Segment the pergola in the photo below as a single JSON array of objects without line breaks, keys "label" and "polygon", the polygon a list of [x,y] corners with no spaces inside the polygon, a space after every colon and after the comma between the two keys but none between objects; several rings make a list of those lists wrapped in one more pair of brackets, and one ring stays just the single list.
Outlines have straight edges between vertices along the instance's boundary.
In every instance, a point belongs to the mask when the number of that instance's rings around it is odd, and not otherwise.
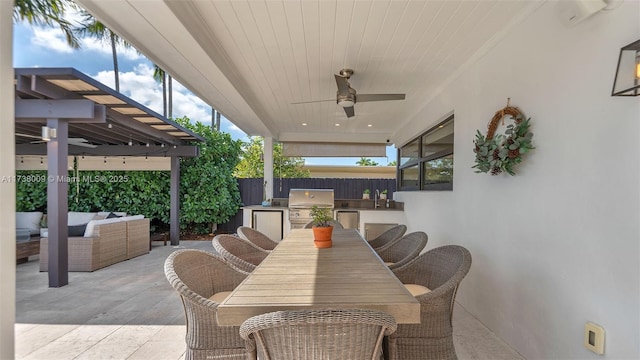
[{"label": "pergola", "polygon": [[171,158],[170,217],[170,235],[172,246],[179,243],[179,157],[194,157],[199,155],[199,147],[191,145],[194,141],[205,141],[202,137],[110,88],[73,68],[17,68],[15,72],[15,111],[16,155],[46,155],[48,159],[47,196],[49,247],[49,287],[65,286],[68,282],[67,226],[68,214],[68,155],[99,156],[162,156]]}]

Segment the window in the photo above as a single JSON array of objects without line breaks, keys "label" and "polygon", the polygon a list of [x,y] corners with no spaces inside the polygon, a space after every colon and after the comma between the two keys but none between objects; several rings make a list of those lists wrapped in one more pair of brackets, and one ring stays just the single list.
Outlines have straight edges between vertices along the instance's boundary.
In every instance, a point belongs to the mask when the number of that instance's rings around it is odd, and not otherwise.
[{"label": "window", "polygon": [[452,190],[453,180],[454,120],[453,115],[444,121],[403,146],[398,151],[398,190]]}]

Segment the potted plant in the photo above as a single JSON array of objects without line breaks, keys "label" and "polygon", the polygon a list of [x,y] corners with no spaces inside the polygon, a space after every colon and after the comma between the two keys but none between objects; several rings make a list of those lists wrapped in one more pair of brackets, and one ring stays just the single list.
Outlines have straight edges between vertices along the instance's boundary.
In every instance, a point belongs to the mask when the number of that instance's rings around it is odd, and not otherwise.
[{"label": "potted plant", "polygon": [[363,192],[362,200],[366,200],[370,199],[370,191],[369,189],[365,189]]},{"label": "potted plant", "polygon": [[380,197],[380,200],[384,200],[387,199],[387,195],[388,191],[389,190],[385,189],[381,192],[379,199]]},{"label": "potted plant", "polygon": [[332,246],[332,242],[331,238],[332,236],[333,226],[329,223],[333,219],[331,213],[330,209],[326,208],[319,208],[318,206],[314,205],[311,210],[310,214],[312,218],[312,229],[314,236],[314,244],[316,248],[328,248]]}]

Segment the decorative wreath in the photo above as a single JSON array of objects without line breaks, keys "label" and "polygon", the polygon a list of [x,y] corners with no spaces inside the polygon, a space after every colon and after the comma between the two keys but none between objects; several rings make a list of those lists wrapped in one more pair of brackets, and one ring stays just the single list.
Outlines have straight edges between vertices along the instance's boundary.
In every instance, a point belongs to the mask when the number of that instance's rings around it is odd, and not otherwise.
[{"label": "decorative wreath", "polygon": [[[485,173],[489,172],[492,175],[497,175],[505,171],[512,176],[516,174],[513,169],[514,165],[519,164],[522,160],[522,156],[534,148],[531,141],[533,133],[529,132],[530,124],[529,125],[530,118],[525,120],[519,109],[509,106],[509,100],[507,106],[496,112],[488,126],[487,136],[483,136],[478,129],[474,142],[475,146],[474,151],[476,154],[475,165],[471,168],[476,168],[476,173]],[[509,116],[513,119],[515,124],[509,124],[506,129],[504,134],[494,134],[500,121],[504,122],[504,116]]]}]

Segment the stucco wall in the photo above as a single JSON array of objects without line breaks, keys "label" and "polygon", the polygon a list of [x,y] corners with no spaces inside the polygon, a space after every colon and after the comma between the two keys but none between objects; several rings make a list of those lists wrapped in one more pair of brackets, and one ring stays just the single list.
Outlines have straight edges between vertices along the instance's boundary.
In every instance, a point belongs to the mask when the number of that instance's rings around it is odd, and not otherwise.
[{"label": "stucco wall", "polygon": [[16,252],[15,243],[15,185],[11,180],[15,174],[14,151],[14,100],[12,54],[12,45],[13,25],[12,21],[13,1],[0,1],[0,55],[0,110],[0,171],[0,177],[6,180],[0,182],[0,201],[3,205],[0,209],[0,359],[11,359],[14,355],[15,288],[15,256]]},{"label": "stucco wall", "polygon": [[[443,90],[437,98],[426,104],[422,112],[396,135],[396,144],[406,141],[438,122],[444,114],[455,111],[455,149],[454,190],[450,192],[399,192],[395,198],[405,203],[409,231],[424,230],[429,234],[428,248],[450,243],[461,244],[469,249],[474,257],[471,271],[462,284],[458,301],[493,331],[528,359],[557,358],[603,359],[582,346],[584,324],[591,320],[606,329],[605,359],[640,359],[640,98],[610,97],[619,48],[636,40],[640,34],[640,1],[625,1],[618,9],[599,13],[571,28],[560,22],[555,2],[547,2],[503,37],[496,45]],[[484,132],[494,112],[505,106],[507,97],[532,119],[535,149],[517,170],[517,176],[477,174],[470,168],[474,165],[473,141],[476,128]]]}]

